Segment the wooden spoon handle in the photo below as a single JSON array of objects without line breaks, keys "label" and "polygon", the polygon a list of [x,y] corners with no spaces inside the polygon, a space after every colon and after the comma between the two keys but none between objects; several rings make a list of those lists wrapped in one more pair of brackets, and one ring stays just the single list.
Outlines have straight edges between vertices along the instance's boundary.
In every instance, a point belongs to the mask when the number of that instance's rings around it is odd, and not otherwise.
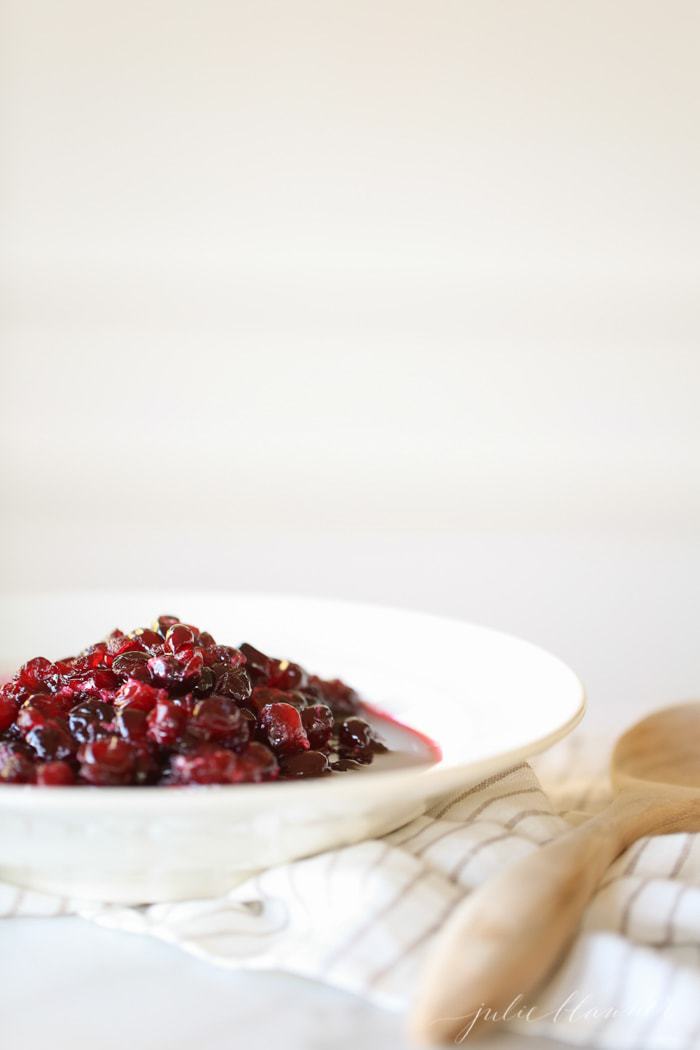
[{"label": "wooden spoon handle", "polygon": [[486,1010],[501,1013],[516,1000],[519,1006],[534,1005],[527,996],[553,968],[575,933],[584,910],[605,871],[624,847],[648,829],[647,812],[638,798],[614,801],[604,812],[506,868],[464,900],[437,937],[427,963],[410,1023],[412,1035],[420,1042],[433,1044],[465,1039],[494,1018],[485,1016]]}]

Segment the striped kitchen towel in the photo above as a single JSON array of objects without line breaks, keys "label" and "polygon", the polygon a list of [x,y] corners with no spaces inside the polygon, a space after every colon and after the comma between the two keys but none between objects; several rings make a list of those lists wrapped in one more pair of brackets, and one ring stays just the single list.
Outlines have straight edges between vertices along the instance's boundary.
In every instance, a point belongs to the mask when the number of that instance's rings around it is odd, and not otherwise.
[{"label": "striped kitchen towel", "polygon": [[[607,798],[606,749],[577,734],[533,767],[521,764],[442,800],[427,813],[389,835],[264,871],[221,898],[133,907],[52,898],[0,884],[0,916],[77,914],[109,928],[154,936],[222,967],[285,970],[346,989],[390,1009],[407,1009],[431,938],[463,897],[506,864],[560,835],[585,811],[597,809]],[[635,1050],[686,1050],[700,1045],[700,835],[676,834],[639,840],[613,865],[588,909],[581,931],[562,965],[533,1002],[515,1002],[505,1023],[519,1033],[552,1037],[575,1044]]]}]

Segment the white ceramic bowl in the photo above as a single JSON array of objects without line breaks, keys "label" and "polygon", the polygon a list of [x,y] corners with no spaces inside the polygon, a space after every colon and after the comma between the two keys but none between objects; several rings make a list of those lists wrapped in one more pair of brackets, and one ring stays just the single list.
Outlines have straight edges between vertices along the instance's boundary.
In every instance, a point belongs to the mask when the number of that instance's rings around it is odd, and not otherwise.
[{"label": "white ceramic bowl", "polygon": [[585,704],[582,686],[573,672],[558,659],[525,641],[471,624],[391,608],[294,597],[232,593],[129,593],[120,592],[5,597],[0,600],[3,646],[0,665],[7,672],[36,654],[58,659],[103,636],[115,626],[129,628],[150,623],[159,613],[173,613],[209,631],[226,644],[248,641],[276,656],[292,658],[322,676],[343,678],[373,704],[437,742],[443,755],[436,761],[419,739],[394,727],[384,727],[396,752],[365,770],[311,781],[191,788],[74,788],[0,787],[0,879],[26,887],[75,896],[126,902],[154,901],[220,894],[255,870],[394,829],[422,812],[429,800],[528,758],[561,738],[581,720]]}]

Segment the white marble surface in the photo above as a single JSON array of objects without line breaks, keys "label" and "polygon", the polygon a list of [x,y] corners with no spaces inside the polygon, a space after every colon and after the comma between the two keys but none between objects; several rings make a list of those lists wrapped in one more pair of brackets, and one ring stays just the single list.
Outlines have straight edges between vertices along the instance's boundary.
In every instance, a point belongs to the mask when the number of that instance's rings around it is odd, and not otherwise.
[{"label": "white marble surface", "polygon": [[[518,632],[561,653],[587,681],[590,700],[589,727],[612,733],[646,709],[700,692],[700,669],[697,656],[698,595],[700,591],[700,544],[689,539],[519,536],[396,536],[278,541],[264,569],[254,560],[262,587],[302,588],[314,564],[316,591],[406,604],[476,618]],[[94,1050],[120,1050],[125,1044],[139,1050],[191,1050],[192,1045],[214,1050],[239,1047],[255,1050],[281,1044],[288,1050],[349,1050],[360,1044],[379,1050],[399,1050],[406,1045],[399,1018],[379,1011],[350,996],[280,974],[237,974],[215,970],[164,945],[93,927],[76,919],[10,921],[0,924],[0,995],[4,1036],[13,1050]],[[488,1043],[495,1050],[509,1050],[528,1041],[505,1035]],[[241,582],[251,586],[251,571]]]}]

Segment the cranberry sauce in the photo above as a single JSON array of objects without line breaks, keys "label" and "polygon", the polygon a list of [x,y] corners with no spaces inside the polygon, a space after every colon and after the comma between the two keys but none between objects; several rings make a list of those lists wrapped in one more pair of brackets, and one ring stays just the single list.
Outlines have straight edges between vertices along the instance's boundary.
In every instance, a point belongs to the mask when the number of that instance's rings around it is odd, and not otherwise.
[{"label": "cranberry sauce", "polygon": [[236,784],[322,776],[371,764],[375,754],[387,750],[365,718],[357,693],[338,679],[324,680],[305,671],[300,665],[270,657],[246,642],[238,647],[217,644],[211,635],[172,616],[160,616],[151,628],[140,628],[126,634],[118,630],[75,656],[53,662],[39,656],[24,664],[0,689],[0,784],[77,785],[98,786]]}]

